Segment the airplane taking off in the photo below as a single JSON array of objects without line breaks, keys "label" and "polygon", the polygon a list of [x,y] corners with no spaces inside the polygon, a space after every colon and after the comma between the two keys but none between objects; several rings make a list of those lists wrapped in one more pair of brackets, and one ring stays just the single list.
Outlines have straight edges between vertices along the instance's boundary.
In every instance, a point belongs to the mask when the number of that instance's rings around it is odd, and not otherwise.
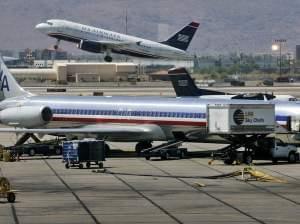
[{"label": "airplane taking off", "polygon": [[281,102],[241,100],[200,99],[193,97],[174,98],[152,97],[123,97],[93,96],[61,96],[57,95],[51,96],[38,96],[24,90],[14,79],[1,59],[0,60],[0,123],[11,126],[11,128],[1,128],[0,132],[24,133],[23,137],[27,134],[48,134],[61,136],[65,136],[70,139],[74,137],[93,137],[110,141],[131,142],[137,142],[136,149],[137,152],[151,147],[151,141],[184,141],[226,143],[235,142],[233,136],[219,135],[216,138],[207,131],[208,118],[207,109],[209,105],[232,104],[238,106],[246,106],[250,104],[259,105],[275,105],[276,120],[279,125],[288,126],[288,118],[291,116],[300,116],[300,104],[296,102]]},{"label": "airplane taking off", "polygon": [[234,94],[218,91],[206,89],[198,88],[188,71],[184,68],[179,69],[177,68],[175,69],[170,69],[168,73],[177,97],[198,97],[202,99],[234,99],[257,100],[268,100],[291,101],[297,101],[296,97],[289,95],[278,95],[258,93],[256,94]]},{"label": "airplane taking off", "polygon": [[190,23],[165,41],[161,42],[156,42],[136,37],[115,32],[64,20],[52,19],[54,20],[49,20],[45,23],[38,24],[35,28],[51,37],[56,38],[57,42],[54,48],[57,49],[60,40],[63,40],[76,43],[78,44],[78,48],[93,53],[106,53],[105,61],[110,62],[112,61],[111,53],[115,53],[144,58],[164,59],[188,60],[192,58],[186,51],[195,33],[199,26],[199,23],[195,22]]}]

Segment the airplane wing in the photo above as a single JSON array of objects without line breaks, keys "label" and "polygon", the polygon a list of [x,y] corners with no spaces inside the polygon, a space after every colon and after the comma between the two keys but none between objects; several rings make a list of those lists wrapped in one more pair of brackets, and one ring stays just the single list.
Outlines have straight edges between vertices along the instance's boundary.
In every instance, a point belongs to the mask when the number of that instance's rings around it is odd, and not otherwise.
[{"label": "airplane wing", "polygon": [[72,128],[40,128],[36,129],[18,128],[0,128],[0,132],[21,133],[45,134],[60,135],[65,135],[72,134],[70,135],[83,134],[94,134],[102,136],[113,137],[147,136],[155,136],[160,135],[160,136],[164,135],[163,131],[159,126],[150,124],[140,125],[124,125],[100,124],[95,125],[89,125],[80,127]]},{"label": "airplane wing", "polygon": [[120,48],[121,48],[133,45],[139,45],[142,43],[139,41],[136,42],[132,41],[126,41],[122,42],[116,41],[112,41],[100,40],[102,41],[96,40],[85,40],[81,42],[84,42],[86,44],[90,44],[94,46],[98,46],[101,45],[103,49],[104,48],[109,49],[115,48],[113,49]]}]

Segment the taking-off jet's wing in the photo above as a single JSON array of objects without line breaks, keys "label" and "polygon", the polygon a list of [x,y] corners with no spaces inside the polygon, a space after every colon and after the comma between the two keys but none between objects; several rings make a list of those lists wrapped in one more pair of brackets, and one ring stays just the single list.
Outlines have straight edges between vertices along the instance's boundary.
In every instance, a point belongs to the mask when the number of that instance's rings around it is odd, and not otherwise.
[{"label": "taking-off jet's wing", "polygon": [[80,49],[84,49],[89,51],[97,53],[105,51],[111,49],[119,49],[130,46],[135,45],[139,45],[140,43],[140,41],[136,42],[132,41],[123,42],[117,41],[96,40],[81,40],[78,46]]}]

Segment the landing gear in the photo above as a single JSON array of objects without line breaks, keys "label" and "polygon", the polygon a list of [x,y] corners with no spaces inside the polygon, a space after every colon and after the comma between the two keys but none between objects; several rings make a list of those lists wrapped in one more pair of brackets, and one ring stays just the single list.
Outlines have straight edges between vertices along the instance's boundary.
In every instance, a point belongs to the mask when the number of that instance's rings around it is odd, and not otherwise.
[{"label": "landing gear", "polygon": [[55,51],[58,50],[60,42],[60,40],[59,41],[58,39],[53,47]]},{"label": "landing gear", "polygon": [[152,146],[151,142],[147,142],[148,141],[144,142],[140,142],[136,144],[135,150],[138,156],[139,155],[140,155],[142,150],[152,148]]},{"label": "landing gear", "polygon": [[112,60],[113,60],[111,56],[107,55],[104,57],[104,60],[107,62],[112,62]]}]

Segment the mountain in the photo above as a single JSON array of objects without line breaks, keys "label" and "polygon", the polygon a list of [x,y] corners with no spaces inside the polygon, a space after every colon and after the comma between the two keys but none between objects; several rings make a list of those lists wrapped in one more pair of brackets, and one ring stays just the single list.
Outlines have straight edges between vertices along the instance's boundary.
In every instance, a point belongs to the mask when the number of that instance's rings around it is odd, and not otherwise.
[{"label": "mountain", "polygon": [[[125,32],[125,12],[127,7],[128,15],[128,33],[144,38],[155,40],[162,36],[167,37],[166,33],[171,34],[192,20],[199,21],[201,25],[190,47],[190,52],[196,52],[201,55],[208,54],[219,54],[231,52],[260,53],[270,53],[272,40],[281,38],[288,39],[283,51],[294,51],[295,45],[300,43],[300,0],[294,0],[192,0],[157,0],[153,1],[137,0],[50,0],[1,0],[0,5],[1,10],[0,17],[0,25],[1,31],[0,40],[2,44],[1,49],[47,48],[56,42],[33,29],[36,24],[51,18],[65,19],[116,31]],[[75,49],[67,44],[62,44],[69,49]]]}]

